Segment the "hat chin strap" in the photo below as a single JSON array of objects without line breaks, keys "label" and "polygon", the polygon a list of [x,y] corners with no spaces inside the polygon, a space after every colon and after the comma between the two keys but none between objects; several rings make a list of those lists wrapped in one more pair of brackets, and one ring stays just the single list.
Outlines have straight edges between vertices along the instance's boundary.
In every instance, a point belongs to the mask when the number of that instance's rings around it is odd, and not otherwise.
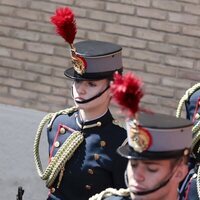
[{"label": "hat chin strap", "polygon": [[[110,86],[108,85],[103,91],[92,97],[88,99],[81,101],[74,100],[75,102],[79,104],[83,104],[93,101],[95,99],[96,99],[101,96],[104,92],[108,90]],[[72,92],[72,97],[74,97],[73,93],[73,89]]]},{"label": "hat chin strap", "polygon": [[172,172],[170,176],[167,180],[161,181],[159,185],[154,188],[153,189],[142,192],[132,192],[132,191],[130,192],[136,195],[146,195],[154,192],[166,186],[167,185],[174,174],[176,170],[173,172]]},{"label": "hat chin strap", "polygon": [[142,192],[132,192],[132,191],[130,192],[136,195],[146,195],[154,192],[162,188],[167,185],[171,178],[173,176],[169,176],[171,177],[167,179],[168,180],[163,181],[156,187],[150,190],[149,190]]}]

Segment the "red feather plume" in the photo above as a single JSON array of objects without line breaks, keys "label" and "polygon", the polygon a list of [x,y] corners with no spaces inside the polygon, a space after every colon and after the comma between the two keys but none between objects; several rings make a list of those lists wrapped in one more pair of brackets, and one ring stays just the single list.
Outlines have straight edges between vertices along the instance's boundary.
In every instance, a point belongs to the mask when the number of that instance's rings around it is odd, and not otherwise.
[{"label": "red feather plume", "polygon": [[127,112],[129,117],[134,117],[136,113],[139,109],[139,104],[142,97],[143,97],[142,84],[141,80],[136,76],[132,73],[131,74],[130,72],[123,76],[117,73],[114,76],[114,80],[111,84],[110,88],[113,95],[114,100],[121,106],[122,110],[126,110],[124,111]]},{"label": "red feather plume", "polygon": [[72,11],[70,8],[66,7],[62,8],[63,7],[56,9],[55,15],[51,17],[51,21],[56,27],[56,31],[59,35],[65,39],[65,41],[69,43],[69,44],[73,44],[74,39],[77,32],[76,23],[73,12]]}]

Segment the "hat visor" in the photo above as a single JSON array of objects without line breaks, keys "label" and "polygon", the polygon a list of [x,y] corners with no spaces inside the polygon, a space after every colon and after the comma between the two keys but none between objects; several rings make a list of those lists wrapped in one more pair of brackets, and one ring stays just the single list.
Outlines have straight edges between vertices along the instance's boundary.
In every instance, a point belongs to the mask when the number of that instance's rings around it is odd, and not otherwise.
[{"label": "hat visor", "polygon": [[117,149],[117,153],[123,157],[127,158],[127,159],[144,160],[162,160],[174,158],[181,157],[183,154],[184,150],[169,151],[165,152],[157,152],[149,151],[137,152],[127,144],[123,146],[121,146]]},{"label": "hat visor", "polygon": [[[102,72],[92,73],[87,73],[87,72],[82,74],[82,75],[77,73],[74,69],[73,67],[68,69],[67,68],[64,72],[64,75],[69,78],[71,79],[84,80],[96,80],[107,79],[107,78],[109,79],[113,77],[114,72],[118,71],[117,70],[113,71]],[[118,69],[119,73],[121,73],[121,69]]]}]

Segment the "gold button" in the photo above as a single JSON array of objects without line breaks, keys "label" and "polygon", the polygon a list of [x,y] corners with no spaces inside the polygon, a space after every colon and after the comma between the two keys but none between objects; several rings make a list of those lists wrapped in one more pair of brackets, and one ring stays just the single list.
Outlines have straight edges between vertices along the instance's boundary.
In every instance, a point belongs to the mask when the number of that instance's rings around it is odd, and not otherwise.
[{"label": "gold button", "polygon": [[92,169],[88,169],[88,173],[92,175],[94,174],[94,171]]},{"label": "gold button", "polygon": [[91,186],[89,185],[85,185],[85,187],[87,190],[91,190]]},{"label": "gold button", "polygon": [[60,134],[64,134],[66,132],[65,128],[61,127],[60,130]]},{"label": "gold button", "polygon": [[101,122],[97,122],[97,126],[101,126]]},{"label": "gold button", "polygon": [[100,145],[101,147],[105,147],[106,146],[106,142],[104,141],[100,141]]},{"label": "gold button", "polygon": [[55,191],[55,188],[51,188],[50,191],[52,193],[56,192]]},{"label": "gold button", "polygon": [[100,154],[94,154],[94,159],[97,160],[98,160],[100,156],[98,155]]},{"label": "gold button", "polygon": [[185,156],[189,155],[189,149],[186,148],[184,151],[183,155],[184,153],[184,157]]},{"label": "gold button", "polygon": [[112,123],[115,125],[119,125],[119,121],[115,119],[113,119]]},{"label": "gold button", "polygon": [[54,145],[56,148],[60,146],[59,140],[58,142],[57,140],[54,144]]}]

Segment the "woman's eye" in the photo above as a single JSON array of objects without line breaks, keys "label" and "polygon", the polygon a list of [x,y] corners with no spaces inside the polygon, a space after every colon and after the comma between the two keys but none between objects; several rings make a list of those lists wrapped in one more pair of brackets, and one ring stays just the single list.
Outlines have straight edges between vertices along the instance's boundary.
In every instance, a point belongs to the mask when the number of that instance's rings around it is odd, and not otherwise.
[{"label": "woman's eye", "polygon": [[131,167],[134,168],[138,167],[137,166],[137,164],[135,163],[131,163]]},{"label": "woman's eye", "polygon": [[92,87],[95,87],[97,85],[93,82],[88,82],[88,85]]}]

